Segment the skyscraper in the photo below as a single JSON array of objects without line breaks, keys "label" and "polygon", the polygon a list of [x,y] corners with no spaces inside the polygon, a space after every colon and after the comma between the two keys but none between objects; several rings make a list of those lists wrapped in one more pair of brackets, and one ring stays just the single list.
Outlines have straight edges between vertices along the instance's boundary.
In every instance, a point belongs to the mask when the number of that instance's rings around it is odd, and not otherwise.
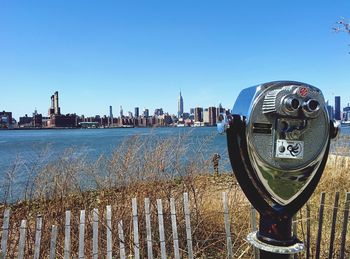
[{"label": "skyscraper", "polygon": [[216,125],[217,117],[217,113],[216,115],[217,110],[216,107],[210,107],[208,108],[209,112],[209,124],[210,126],[214,126]]},{"label": "skyscraper", "polygon": [[195,109],[194,118],[195,122],[203,122],[203,108],[200,107],[196,107]]},{"label": "skyscraper", "polygon": [[120,107],[120,116],[122,119],[123,115],[123,109],[121,105]]},{"label": "skyscraper", "polygon": [[60,115],[60,110],[59,103],[58,92],[57,90],[54,94],[54,113],[58,115]]},{"label": "skyscraper", "polygon": [[326,104],[326,108],[329,115],[330,120],[333,120],[334,118],[334,110],[333,106],[329,105],[329,101],[327,99]]},{"label": "skyscraper", "polygon": [[139,107],[135,107],[135,111],[134,114],[137,119],[139,116]]},{"label": "skyscraper", "polygon": [[182,117],[183,111],[184,113],[183,108],[183,99],[181,94],[181,90],[180,93],[178,100],[178,118]]},{"label": "skyscraper", "polygon": [[225,113],[225,109],[223,108],[221,103],[219,103],[219,107],[216,108],[216,119],[219,118],[219,117],[221,113]]},{"label": "skyscraper", "polygon": [[60,115],[60,109],[59,104],[58,91],[56,91],[51,97],[51,106],[49,110],[49,116],[54,115],[52,114],[59,115]]},{"label": "skyscraper", "polygon": [[334,119],[337,120],[341,120],[341,113],[340,106],[341,100],[340,96],[335,96],[335,115]]},{"label": "skyscraper", "polygon": [[113,119],[112,106],[108,107],[110,108],[110,113],[109,124],[112,125],[113,125]]}]

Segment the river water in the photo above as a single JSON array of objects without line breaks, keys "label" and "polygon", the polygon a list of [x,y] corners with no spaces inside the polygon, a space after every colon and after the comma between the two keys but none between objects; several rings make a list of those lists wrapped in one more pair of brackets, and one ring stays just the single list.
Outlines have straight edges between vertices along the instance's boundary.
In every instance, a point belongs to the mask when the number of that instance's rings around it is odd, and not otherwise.
[{"label": "river water", "polygon": [[[103,129],[78,129],[50,130],[0,130],[0,186],[2,187],[6,179],[11,176],[15,187],[14,194],[14,199],[21,198],[21,190],[24,184],[28,180],[27,169],[39,160],[43,163],[52,162],[68,148],[74,148],[74,155],[79,156],[81,152],[91,160],[95,160],[102,154],[107,156],[114,150],[124,141],[133,136],[137,135],[141,141],[148,136],[155,136],[163,138],[180,138],[186,134],[186,146],[197,145],[205,139],[207,144],[204,153],[207,159],[210,159],[214,153],[219,153],[223,161],[227,160],[227,156],[226,136],[217,134],[215,127],[199,127],[191,128],[186,127],[182,128],[125,128]],[[342,134],[346,136],[350,136],[350,127],[342,129]],[[190,149],[188,156],[195,159],[195,154],[191,154],[191,149]],[[2,199],[3,191],[2,188],[0,190],[0,202]],[[10,171],[17,171],[14,175],[9,176]]]}]

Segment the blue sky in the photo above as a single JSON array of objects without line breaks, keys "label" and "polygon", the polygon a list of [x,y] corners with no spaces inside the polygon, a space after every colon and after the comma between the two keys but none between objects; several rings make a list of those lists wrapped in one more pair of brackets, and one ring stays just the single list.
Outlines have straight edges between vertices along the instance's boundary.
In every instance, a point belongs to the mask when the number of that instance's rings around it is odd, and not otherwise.
[{"label": "blue sky", "polygon": [[12,111],[15,118],[32,113],[35,108],[46,116],[50,103],[50,95],[59,90],[61,111],[65,113],[75,113],[89,116],[109,114],[109,105],[113,106],[115,116],[119,113],[119,105],[123,106],[124,111],[133,111],[135,106],[152,110],[160,107],[176,115],[178,93],[181,88],[186,111],[195,106],[206,107],[222,103],[224,107],[231,108],[240,89],[265,82],[284,79],[302,81],[320,88],[332,105],[335,94],[342,96],[342,107],[350,101],[350,46],[350,36],[344,33],[333,33],[332,28],[340,17],[350,18],[350,1],[200,1],[155,1],[151,0],[137,1],[77,1],[31,1],[1,0],[0,5],[0,91],[1,95],[0,110]]}]

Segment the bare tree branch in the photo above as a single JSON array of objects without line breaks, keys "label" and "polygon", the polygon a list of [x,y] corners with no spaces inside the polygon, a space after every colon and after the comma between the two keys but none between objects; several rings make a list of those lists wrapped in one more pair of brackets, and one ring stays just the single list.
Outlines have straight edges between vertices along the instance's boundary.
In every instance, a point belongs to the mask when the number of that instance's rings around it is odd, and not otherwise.
[{"label": "bare tree branch", "polygon": [[333,27],[333,31],[338,32],[345,32],[350,34],[350,20],[346,20],[346,19],[342,17],[337,23],[336,21],[337,26]]}]

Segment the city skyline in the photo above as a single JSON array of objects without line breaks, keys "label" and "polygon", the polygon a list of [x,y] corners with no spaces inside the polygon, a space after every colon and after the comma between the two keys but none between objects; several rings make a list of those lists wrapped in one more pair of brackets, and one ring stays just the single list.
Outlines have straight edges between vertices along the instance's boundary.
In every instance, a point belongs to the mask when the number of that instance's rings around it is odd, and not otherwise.
[{"label": "city skyline", "polygon": [[[220,102],[219,106],[201,107],[190,108],[190,112],[185,112],[183,108],[184,102],[180,91],[178,102],[178,115],[170,114],[161,107],[155,109],[152,114],[147,108],[143,109],[142,114],[139,114],[139,107],[135,107],[134,114],[129,110],[125,116],[122,106],[120,105],[119,116],[113,116],[113,107],[109,105],[109,116],[98,114],[94,116],[86,116],[82,114],[71,113],[67,114],[62,114],[59,104],[59,94],[56,90],[50,98],[52,100],[48,110],[48,116],[44,116],[35,109],[31,116],[25,115],[16,120],[13,116],[11,111],[0,111],[0,128],[10,129],[23,128],[21,129],[36,128],[81,128],[91,127],[95,128],[100,127],[104,128],[125,127],[145,127],[194,126],[216,126],[220,114],[233,112],[223,107]],[[330,105],[329,101],[326,101],[325,106],[331,120],[341,121],[345,124],[350,124],[350,103],[341,110],[341,96],[335,96],[334,106]]]},{"label": "city skyline", "polygon": [[[220,102],[224,107],[231,108],[240,91],[247,87],[274,80],[292,80],[304,82],[320,88],[333,106],[334,95],[342,96],[342,107],[350,102],[348,72],[350,66],[349,37],[346,33],[333,33],[332,28],[341,17],[349,18],[350,2],[343,0],[335,2],[301,1],[262,1],[240,2],[224,1],[217,3],[206,1],[184,1],[168,2],[152,1],[131,3],[107,1],[102,3],[78,1],[40,2],[3,1],[0,11],[0,28],[4,40],[0,41],[0,87],[3,98],[0,103],[0,110],[12,111],[15,119],[36,109],[45,115],[49,103],[45,97],[58,90],[61,94],[62,113],[73,113],[89,115],[109,114],[108,106],[118,107],[123,106],[124,111],[133,111],[134,107],[153,109],[160,107],[172,114],[177,114],[177,97],[180,88],[186,101],[184,110],[199,106],[204,107],[217,106]],[[291,13],[297,14],[290,18]]]},{"label": "city skyline", "polygon": [[[200,105],[192,107],[191,106],[185,109],[185,103],[183,99],[181,89],[180,93],[177,98],[174,102],[174,106],[178,105],[177,106],[177,112],[172,113],[163,108],[163,106],[155,107],[141,107],[136,104],[130,104],[125,106],[133,108],[129,109],[125,109],[125,115],[124,112],[123,105],[119,105],[119,110],[117,110],[115,106],[106,104],[105,106],[106,110],[102,113],[86,114],[88,113],[79,113],[73,110],[68,112],[63,111],[62,114],[75,114],[79,116],[91,117],[96,116],[105,116],[109,117],[113,114],[112,109],[119,115],[112,117],[116,118],[124,116],[128,117],[129,113],[135,115],[137,110],[138,115],[141,108],[141,112],[146,109],[150,115],[153,115],[153,111],[160,109],[164,110],[164,112],[170,115],[174,115],[180,118],[180,107],[182,107],[182,113],[196,114],[190,112],[196,108],[202,108],[219,107],[223,105],[220,102],[217,104],[205,106],[206,105]],[[53,110],[58,113],[61,113],[61,107],[58,106],[58,91],[55,91],[54,95],[51,95],[51,105],[52,106],[48,105],[49,109],[47,112],[47,108],[38,109],[36,105],[33,110],[28,110],[23,114],[17,115],[10,110],[6,109],[0,109],[2,111],[11,112],[14,119],[18,120],[19,117],[23,117],[30,114],[35,113],[41,114],[44,116],[49,116],[52,109]],[[327,104],[331,106],[336,110],[342,111],[346,107],[350,107],[350,102],[345,103],[344,98],[338,95],[334,95],[332,100],[326,99]],[[339,118],[340,114],[335,114],[335,118]],[[224,107],[227,109],[232,109],[232,107]],[[60,103],[62,100],[60,97]]]}]

